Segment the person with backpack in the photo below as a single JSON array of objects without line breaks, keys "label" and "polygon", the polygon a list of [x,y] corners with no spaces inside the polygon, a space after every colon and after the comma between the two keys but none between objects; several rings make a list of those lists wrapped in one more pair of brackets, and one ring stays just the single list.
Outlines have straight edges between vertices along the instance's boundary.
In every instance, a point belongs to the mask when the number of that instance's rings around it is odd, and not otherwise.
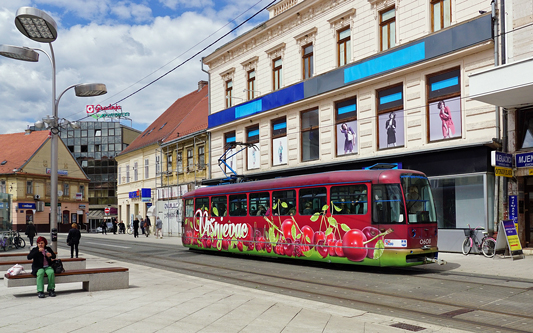
[{"label": "person with backpack", "polygon": [[148,237],[150,233],[150,229],[151,225],[150,219],[148,217],[145,219],[144,230],[145,228],[145,233],[146,237]]}]

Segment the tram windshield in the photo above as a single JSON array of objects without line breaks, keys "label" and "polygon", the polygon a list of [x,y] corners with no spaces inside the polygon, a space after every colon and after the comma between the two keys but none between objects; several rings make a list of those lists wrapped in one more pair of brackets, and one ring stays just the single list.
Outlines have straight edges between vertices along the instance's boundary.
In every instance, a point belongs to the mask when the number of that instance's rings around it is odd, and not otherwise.
[{"label": "tram windshield", "polygon": [[429,182],[427,178],[419,175],[409,174],[401,175],[401,183],[405,196],[408,219],[408,223],[430,223],[437,222],[434,203]]}]

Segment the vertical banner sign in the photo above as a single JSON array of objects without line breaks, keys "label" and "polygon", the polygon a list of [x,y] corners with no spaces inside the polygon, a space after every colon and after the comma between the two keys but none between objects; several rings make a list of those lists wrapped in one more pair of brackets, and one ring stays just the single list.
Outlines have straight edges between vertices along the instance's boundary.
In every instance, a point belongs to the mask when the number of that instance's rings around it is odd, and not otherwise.
[{"label": "vertical banner sign", "polygon": [[518,216],[518,209],[517,204],[518,204],[516,195],[510,195],[509,198],[509,203],[508,207],[509,211],[509,219],[512,220],[515,225],[516,230],[518,230],[517,220]]}]

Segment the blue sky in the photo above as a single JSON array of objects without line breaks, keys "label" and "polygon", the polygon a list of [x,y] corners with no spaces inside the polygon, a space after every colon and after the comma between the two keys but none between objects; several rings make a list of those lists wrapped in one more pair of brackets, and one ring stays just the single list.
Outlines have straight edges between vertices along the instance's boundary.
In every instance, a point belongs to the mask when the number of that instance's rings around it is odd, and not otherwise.
[{"label": "blue sky", "polygon": [[[124,1],[106,0],[0,0],[0,44],[31,47],[49,52],[49,46],[29,40],[17,30],[14,24],[17,9],[24,6],[36,7],[48,13],[58,23],[58,39],[52,43],[56,60],[57,96],[69,85],[86,82],[101,82],[107,85],[108,94],[93,98],[76,98],[73,92],[66,92],[59,104],[59,117],[71,120],[79,120],[86,116],[86,105],[107,105],[117,102],[173,68],[269,4],[273,0],[128,0]],[[45,54],[40,53],[40,60],[36,63],[23,62],[0,56],[0,101],[2,117],[0,124],[0,134],[24,131],[27,126],[51,113],[51,66]],[[239,30],[154,84],[120,103],[123,112],[129,112],[133,121],[132,126],[142,131],[177,99],[196,89],[198,80],[207,80],[207,74],[201,71],[200,58],[242,33],[268,19],[268,11],[265,10]]]}]

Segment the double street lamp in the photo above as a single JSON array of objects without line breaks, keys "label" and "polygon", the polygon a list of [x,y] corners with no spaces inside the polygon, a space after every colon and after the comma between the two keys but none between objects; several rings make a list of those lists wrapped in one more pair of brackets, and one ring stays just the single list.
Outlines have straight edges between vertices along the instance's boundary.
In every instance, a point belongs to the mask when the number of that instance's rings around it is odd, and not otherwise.
[{"label": "double street lamp", "polygon": [[50,16],[43,11],[30,7],[22,7],[18,9],[15,20],[15,25],[20,32],[27,37],[35,41],[43,43],[48,43],[50,48],[50,54],[41,49],[35,48],[20,47],[7,45],[0,45],[0,55],[19,60],[31,62],[37,62],[39,58],[37,51],[44,53],[50,60],[52,67],[52,117],[48,116],[41,121],[35,122],[36,128],[41,128],[46,127],[50,129],[51,137],[51,200],[50,205],[51,209],[50,220],[51,243],[53,251],[57,252],[57,235],[53,232],[57,232],[58,224],[58,215],[57,211],[58,203],[58,146],[59,134],[62,126],[66,124],[76,127],[78,124],[58,119],[58,104],[61,98],[69,89],[74,88],[76,96],[81,97],[89,97],[102,95],[107,93],[105,84],[98,83],[84,84],[78,84],[67,87],[56,99],[56,71],[55,58],[52,43],[57,37],[57,24]]}]

